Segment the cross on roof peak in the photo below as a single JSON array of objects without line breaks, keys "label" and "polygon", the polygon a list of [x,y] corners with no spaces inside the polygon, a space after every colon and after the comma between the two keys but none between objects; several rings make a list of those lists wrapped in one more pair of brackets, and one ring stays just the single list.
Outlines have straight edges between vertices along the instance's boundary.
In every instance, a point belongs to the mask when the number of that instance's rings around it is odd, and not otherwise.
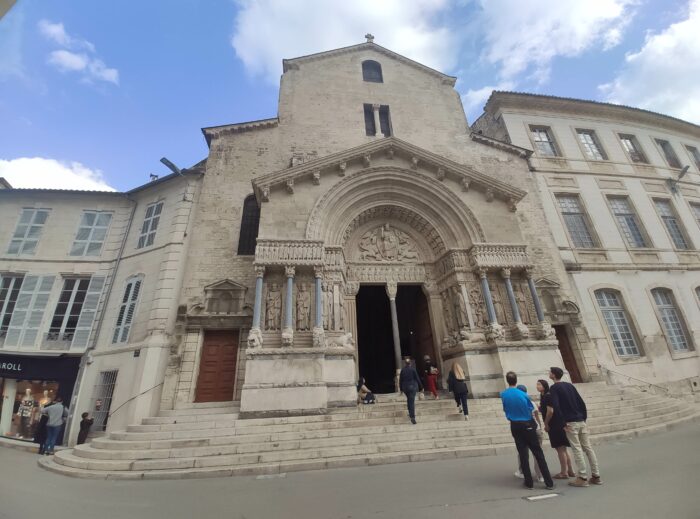
[{"label": "cross on roof peak", "polygon": [[373,43],[374,37],[371,33],[367,33],[365,36],[365,39],[366,37],[368,43]]}]

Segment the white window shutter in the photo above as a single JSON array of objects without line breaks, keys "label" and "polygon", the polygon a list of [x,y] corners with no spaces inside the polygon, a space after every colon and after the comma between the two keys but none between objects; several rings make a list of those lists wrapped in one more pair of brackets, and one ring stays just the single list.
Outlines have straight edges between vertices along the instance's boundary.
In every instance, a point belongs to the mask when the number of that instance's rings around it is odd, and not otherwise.
[{"label": "white window shutter", "polygon": [[31,311],[29,312],[23,336],[20,342],[20,347],[31,347],[35,346],[36,342],[44,316],[54,282],[56,276],[44,276],[39,278],[33,299]]},{"label": "white window shutter", "polygon": [[24,278],[12,316],[5,339],[4,346],[19,346],[31,305],[34,293],[39,283],[39,276],[27,275]]},{"label": "white window shutter", "polygon": [[71,349],[82,349],[86,347],[91,333],[98,305],[105,282],[106,278],[103,276],[92,276],[85,298],[71,345]]},{"label": "white window shutter", "polygon": [[142,278],[134,278],[127,283],[117,319],[112,342],[115,343],[123,343],[128,342],[129,333],[138,302],[142,282]]}]

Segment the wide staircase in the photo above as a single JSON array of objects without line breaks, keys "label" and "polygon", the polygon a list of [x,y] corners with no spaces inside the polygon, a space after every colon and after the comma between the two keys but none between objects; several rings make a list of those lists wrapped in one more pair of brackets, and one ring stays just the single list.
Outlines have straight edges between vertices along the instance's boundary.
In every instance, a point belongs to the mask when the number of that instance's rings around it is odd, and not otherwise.
[{"label": "wide staircase", "polygon": [[[125,432],[112,432],[107,436],[39,460],[39,465],[49,470],[74,477],[114,479],[164,479],[276,474],[296,471],[470,457],[496,454],[513,450],[513,442],[499,399],[469,400],[470,421],[465,421],[449,394],[445,394],[438,400],[416,401],[418,425],[412,425],[408,420],[404,400],[394,395],[378,395],[378,404],[333,410],[324,415],[275,418],[239,419],[236,408],[230,405],[161,412],[160,416],[143,419],[142,424],[129,426]],[[577,385],[589,408],[589,426],[595,442],[630,437],[659,430],[700,417],[700,408],[681,400],[649,394],[635,389],[593,383]]]}]

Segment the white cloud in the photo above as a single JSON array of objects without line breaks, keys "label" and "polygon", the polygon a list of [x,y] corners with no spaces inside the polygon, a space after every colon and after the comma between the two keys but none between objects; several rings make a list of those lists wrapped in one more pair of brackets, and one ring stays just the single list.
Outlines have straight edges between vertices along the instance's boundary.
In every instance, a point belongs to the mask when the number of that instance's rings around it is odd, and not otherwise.
[{"label": "white cloud", "polygon": [[592,0],[585,2],[577,0],[479,0],[481,11],[477,25],[484,30],[485,50],[481,58],[499,67],[499,75],[503,80],[514,79],[523,74],[531,73],[542,82],[548,78],[552,60],[558,56],[573,57],[598,46],[605,50],[617,45],[621,40],[624,29],[631,20],[633,8],[638,0]]},{"label": "white cloud", "polygon": [[660,33],[648,35],[644,44],[638,52],[628,54],[625,59],[625,65],[614,80],[600,88],[610,102],[635,106],[675,116],[700,125],[700,44],[697,39],[700,32],[700,0],[692,0],[689,5],[687,18],[680,22],[672,24]]},{"label": "white cloud", "polygon": [[43,19],[38,22],[39,32],[46,38],[64,48],[59,50],[51,51],[46,62],[63,72],[81,72],[84,80],[88,82],[97,81],[104,81],[119,85],[119,74],[117,69],[107,67],[103,61],[95,55],[96,51],[95,46],[89,41],[69,35],[62,23],[54,23]]},{"label": "white cloud", "polygon": [[468,117],[472,114],[480,114],[484,105],[494,90],[510,90],[514,88],[515,84],[508,81],[493,85],[486,86],[479,89],[469,89],[466,93],[462,94],[461,99],[466,113]]},{"label": "white cloud", "polygon": [[46,158],[36,157],[32,158],[19,158],[11,160],[0,160],[0,177],[4,177],[14,188],[38,188],[88,190],[114,191],[115,189],[108,185],[100,170],[93,170],[78,162],[72,162],[68,163]]},{"label": "white cloud", "polygon": [[458,47],[455,43],[455,35],[436,20],[450,8],[450,0],[355,0],[351,2],[339,2],[324,0],[238,0],[239,10],[236,19],[232,44],[238,56],[252,74],[262,76],[272,84],[277,84],[282,70],[282,58],[290,58],[364,42],[364,33],[370,32],[376,36],[376,43],[436,69],[443,71],[450,70],[456,63]]}]

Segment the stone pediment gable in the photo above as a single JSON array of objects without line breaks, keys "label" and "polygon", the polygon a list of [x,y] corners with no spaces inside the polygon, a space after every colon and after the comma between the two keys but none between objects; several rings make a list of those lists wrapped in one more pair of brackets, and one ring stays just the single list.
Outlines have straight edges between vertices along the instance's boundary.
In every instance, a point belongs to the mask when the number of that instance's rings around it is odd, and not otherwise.
[{"label": "stone pediment gable", "polygon": [[212,139],[225,135],[226,135],[276,127],[279,123],[279,118],[273,118],[251,121],[204,128],[201,130],[205,137],[208,146],[210,146]]},{"label": "stone pediment gable", "polygon": [[500,150],[508,152],[525,159],[532,155],[533,151],[513,145],[504,141],[475,132],[471,132],[470,137],[472,141],[487,145]]},{"label": "stone pediment gable", "polygon": [[456,82],[456,77],[447,75],[372,42],[367,42],[350,46],[295,58],[283,60],[283,71],[295,70],[303,63],[341,55],[364,51],[373,51],[425,72],[442,80],[442,83],[454,86]]},{"label": "stone pediment gable", "polygon": [[544,277],[543,277],[536,280],[535,283],[538,288],[545,288],[558,289],[561,285],[557,281]]},{"label": "stone pediment gable", "polygon": [[371,167],[373,158],[380,156],[406,164],[406,169],[429,171],[439,182],[449,178],[460,184],[463,191],[471,189],[483,192],[488,202],[497,197],[506,202],[513,211],[516,205],[527,193],[502,181],[493,178],[470,167],[456,162],[394,137],[380,138],[373,142],[286,169],[262,175],[252,181],[257,198],[262,202],[269,201],[271,188],[283,186],[289,194],[293,194],[295,180],[310,178],[313,184],[317,185],[321,183],[323,177],[328,175],[345,176],[345,171],[351,163],[360,163],[365,169]]},{"label": "stone pediment gable", "polygon": [[204,287],[204,291],[223,290],[247,290],[247,287],[239,284],[229,279],[225,279],[209,285]]}]

